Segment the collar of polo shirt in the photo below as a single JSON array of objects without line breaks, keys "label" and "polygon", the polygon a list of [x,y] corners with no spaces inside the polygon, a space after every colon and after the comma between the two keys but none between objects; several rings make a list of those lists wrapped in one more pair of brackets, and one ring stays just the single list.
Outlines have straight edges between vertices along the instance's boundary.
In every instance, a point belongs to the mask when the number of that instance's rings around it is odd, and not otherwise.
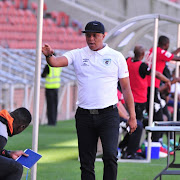
[{"label": "collar of polo shirt", "polygon": [[104,55],[106,52],[106,50],[108,46],[105,42],[103,45],[104,47],[101,49],[97,51],[92,51],[87,45],[88,49],[88,53],[89,55],[93,55],[95,53],[99,53],[97,54]]}]

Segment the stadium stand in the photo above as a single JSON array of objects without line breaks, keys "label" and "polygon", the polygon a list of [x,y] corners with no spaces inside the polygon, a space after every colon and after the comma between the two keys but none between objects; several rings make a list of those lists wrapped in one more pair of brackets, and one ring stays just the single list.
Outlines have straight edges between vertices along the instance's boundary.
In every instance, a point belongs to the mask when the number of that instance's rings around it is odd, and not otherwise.
[{"label": "stadium stand", "polygon": [[[36,51],[35,53],[36,43],[37,15],[37,0],[0,0],[0,50],[1,54],[0,61],[1,74],[0,83],[0,106],[8,109],[12,109],[24,105],[32,109],[33,90],[35,69]],[[44,0],[43,38],[43,43],[49,43],[55,50],[57,54],[61,54],[67,50],[82,47],[86,45],[85,38],[81,33],[83,26],[90,20],[99,20],[103,22],[107,28],[107,32],[126,19],[144,13],[154,13],[160,10],[168,15],[178,16],[180,12],[180,6],[173,2],[168,0],[156,0],[151,4],[152,0],[143,1],[143,0],[138,1],[126,0],[124,1],[114,0],[113,3],[107,0],[102,1],[100,0],[93,0],[89,1],[85,0],[52,0],[54,1]],[[63,68],[62,77],[62,87],[60,92],[59,107],[59,119],[67,119],[74,117],[74,113],[76,106],[76,81],[73,69],[72,67]],[[41,79],[40,115],[41,123],[45,123],[44,121],[46,113],[45,111],[44,98],[43,79]],[[42,59],[42,69],[46,62],[43,56]],[[165,31],[170,29],[166,28]]]},{"label": "stadium stand", "polygon": [[[36,46],[37,13],[37,3],[26,0],[5,0],[0,2],[0,50],[1,54],[0,69],[1,67],[0,76],[0,107],[12,110],[17,107],[21,106],[25,106],[33,111],[33,96],[34,84],[35,68],[36,54],[35,50]],[[44,4],[43,31],[43,43],[49,43],[55,50],[57,54],[62,54],[64,51],[85,46],[85,38],[81,33],[81,27],[75,23],[71,27],[70,22],[70,17],[65,13],[56,11],[51,13],[46,13],[47,7],[45,2]],[[58,119],[68,119],[74,116],[76,97],[76,84],[74,72],[72,67],[65,67],[61,75],[61,90],[59,96],[59,108]],[[44,79],[41,79],[40,100],[40,123],[42,124],[46,123],[46,103],[44,99]],[[45,66],[46,62],[44,57],[42,57],[42,68]]]},{"label": "stadium stand", "polygon": [[[32,2],[30,7],[28,10],[28,1],[23,1],[23,7],[20,0],[13,1],[7,0],[5,1],[0,1],[0,44],[2,47],[14,49],[36,49],[36,36],[37,20],[36,16],[37,12],[37,2]],[[62,49],[69,50],[73,48],[79,48],[85,46],[85,37],[79,33],[79,31],[70,26],[69,21],[69,17],[66,13],[62,12],[57,12],[47,13],[44,10],[43,29],[43,43],[47,42],[51,44],[54,49]],[[47,9],[46,4],[45,4],[43,9]]]},{"label": "stadium stand", "polygon": [[[0,105],[1,109],[6,108],[10,110],[21,106],[25,106],[32,110],[33,108],[33,97],[34,83],[35,71],[36,51],[33,49],[30,50],[26,49],[14,49],[0,48],[1,57],[0,62],[0,70],[1,68],[0,74],[1,78],[0,79]],[[69,66],[63,68],[61,76],[61,90],[59,93],[59,108],[58,119],[68,119],[73,117],[75,112],[76,92],[76,78],[74,72],[73,66]],[[46,123],[46,103],[44,97],[44,80],[45,79],[41,78],[40,109],[40,123],[42,124]],[[41,68],[43,69],[46,63],[45,57],[42,57],[42,61]],[[61,50],[56,50],[56,54],[59,55],[65,52]]]},{"label": "stadium stand", "polygon": [[[0,68],[0,107],[12,110],[17,107],[24,106],[32,110],[35,69],[36,53],[35,48],[36,48],[37,10],[37,2],[32,2],[28,7],[28,0],[15,0],[13,1],[7,0],[5,1],[0,1],[0,53],[1,51]],[[44,4],[43,34],[43,43],[49,43],[56,50],[56,54],[61,54],[67,50],[74,48],[79,48],[85,46],[85,38],[76,27],[71,27],[69,24],[69,17],[66,13],[57,11],[46,15],[46,4]],[[61,81],[62,87],[59,96],[59,114],[58,112],[59,119],[68,119],[74,116],[76,96],[76,82],[73,67],[64,67],[61,76]],[[44,79],[41,79],[40,102],[40,120],[43,125],[46,119],[46,103],[44,99]],[[44,57],[42,57],[42,62],[41,69],[45,66],[46,62]],[[72,98],[66,98],[70,96],[69,93],[74,94]],[[71,103],[67,102],[71,100]],[[54,15],[57,14],[57,17]]]}]

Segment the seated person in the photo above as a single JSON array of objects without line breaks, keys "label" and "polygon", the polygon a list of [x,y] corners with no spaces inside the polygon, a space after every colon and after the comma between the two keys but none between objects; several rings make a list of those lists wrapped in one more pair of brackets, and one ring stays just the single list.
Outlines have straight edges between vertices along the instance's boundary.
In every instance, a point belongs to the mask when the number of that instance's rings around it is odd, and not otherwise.
[{"label": "seated person", "polygon": [[[171,85],[172,83],[171,87],[167,86],[168,85],[162,82],[160,84],[159,90],[161,98],[161,103],[163,110],[163,121],[172,121],[172,117],[171,116],[168,108],[169,104],[168,104],[170,96],[169,96],[171,88],[173,87],[174,83],[178,82],[179,80],[179,78],[175,78],[175,76],[172,76],[169,69],[167,65],[166,65],[164,69],[163,73],[167,78],[171,80]],[[173,147],[175,146],[173,144],[174,140],[173,133],[170,133],[170,152],[173,152]],[[160,139],[159,138],[159,142],[163,145],[162,146],[167,149],[167,145],[163,143],[163,132],[162,135]]]},{"label": "seated person", "polygon": [[169,97],[168,102],[168,104],[167,105],[171,107],[174,107],[174,98],[176,83],[177,85],[178,98],[178,102],[177,117],[178,122],[180,119],[180,77],[175,77],[175,68],[172,73],[172,79],[171,77],[172,81],[171,79],[172,83],[170,93],[168,97]]},{"label": "seated person", "polygon": [[29,156],[26,154],[22,151],[8,151],[4,149],[8,139],[8,136],[11,137],[22,132],[30,123],[31,121],[31,115],[29,111],[25,108],[22,107],[17,109],[10,113],[9,114],[7,110],[1,110],[0,113],[0,170],[0,179],[3,180],[20,180],[23,172],[23,166],[14,159],[17,159],[20,155]]},{"label": "seated person", "polygon": [[[122,155],[121,158],[124,159],[144,159],[141,155],[137,153],[137,151],[139,148],[140,141],[142,132],[143,126],[141,121],[137,120],[137,128],[132,134],[126,133],[126,134],[123,140],[120,142],[119,147],[121,150]],[[122,98],[122,95],[120,91],[118,89],[118,97],[119,101],[117,105],[118,110],[120,118],[121,123],[119,124],[121,125],[122,122],[126,123],[128,126],[127,122],[129,118],[129,115],[124,106],[121,102]]]},{"label": "seated person", "polygon": [[[180,116],[180,77],[175,77],[175,68],[172,72],[172,76],[171,73],[167,65],[166,65],[164,69],[163,73],[169,80],[170,78],[171,85],[170,89],[164,84],[161,82],[161,86],[160,86],[159,90],[161,94],[161,98],[165,100],[166,105],[167,103],[167,108],[168,110],[170,106],[171,107],[173,107],[169,109],[172,109],[173,109],[174,105],[174,97],[175,87],[175,83],[177,83],[178,97],[178,107],[177,118],[178,116],[177,120],[179,120]],[[168,113],[171,114],[173,113],[173,110],[171,110],[171,112]],[[172,118],[171,116],[170,118]]]},{"label": "seated person", "polygon": [[172,80],[176,81],[171,85],[171,89],[170,92],[172,96],[173,97],[174,97],[175,89],[176,84],[177,85],[178,99],[179,103],[180,101],[180,78],[175,76],[175,70],[176,70],[175,68],[172,72]]}]

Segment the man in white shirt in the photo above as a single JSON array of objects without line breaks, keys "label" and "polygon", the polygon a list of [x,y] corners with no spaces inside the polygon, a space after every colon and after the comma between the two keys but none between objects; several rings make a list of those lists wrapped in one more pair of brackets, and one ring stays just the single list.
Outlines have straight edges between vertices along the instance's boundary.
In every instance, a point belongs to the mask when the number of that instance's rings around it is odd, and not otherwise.
[{"label": "man in white shirt", "polygon": [[104,173],[103,180],[117,180],[117,149],[119,129],[119,117],[116,105],[118,101],[117,94],[117,83],[119,79],[127,108],[130,114],[128,125],[130,128],[130,133],[134,132],[137,126],[136,117],[134,107],[134,102],[129,82],[129,74],[125,58],[121,53],[112,49],[102,42],[105,36],[105,31],[104,26],[101,22],[95,21],[91,21],[86,26],[84,31],[82,31],[86,36],[87,47],[82,48],[69,51],[59,57],[53,56],[53,50],[47,43],[42,47],[42,51],[46,58],[48,65],[55,67],[60,67],[67,66],[71,64],[73,65],[77,77],[78,85],[78,99],[77,103],[78,107],[75,115],[78,140],[78,144],[81,169],[81,180],[95,180],[94,164],[96,156],[98,138],[100,137],[102,143],[103,151]]}]

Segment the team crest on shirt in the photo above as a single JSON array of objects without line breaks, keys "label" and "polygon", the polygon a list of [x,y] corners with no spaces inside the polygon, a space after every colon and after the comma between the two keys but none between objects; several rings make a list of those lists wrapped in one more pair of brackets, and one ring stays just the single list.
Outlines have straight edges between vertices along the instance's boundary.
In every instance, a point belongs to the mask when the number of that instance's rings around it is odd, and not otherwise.
[{"label": "team crest on shirt", "polygon": [[83,59],[82,61],[82,65],[80,66],[89,66],[89,59]]},{"label": "team crest on shirt", "polygon": [[103,59],[103,63],[107,66],[109,66],[111,63],[111,59]]}]

